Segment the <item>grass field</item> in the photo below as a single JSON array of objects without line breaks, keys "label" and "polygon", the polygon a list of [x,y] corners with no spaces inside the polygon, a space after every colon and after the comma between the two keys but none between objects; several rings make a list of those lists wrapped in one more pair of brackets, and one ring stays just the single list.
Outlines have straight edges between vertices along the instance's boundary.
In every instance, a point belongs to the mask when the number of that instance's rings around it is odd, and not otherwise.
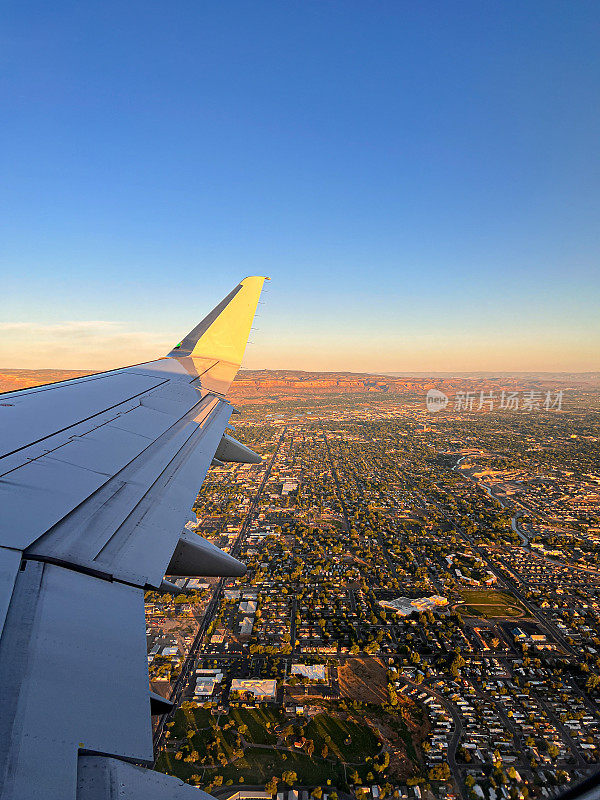
[{"label": "grass field", "polygon": [[[248,729],[244,734],[245,740],[252,744],[275,744],[277,737],[273,730],[284,718],[280,711],[267,708],[233,708],[228,715],[220,716],[219,725],[223,725],[229,721],[235,722],[235,730],[244,723]],[[174,724],[171,730],[171,739],[183,739],[189,730],[195,731],[199,745],[205,740],[209,741],[213,736],[213,729],[217,719],[211,715],[210,711],[203,708],[179,708],[174,717]]]},{"label": "grass field", "polygon": [[370,727],[350,720],[345,720],[325,714],[319,714],[311,719],[305,729],[305,736],[314,741],[315,753],[320,753],[324,745],[328,746],[329,751],[343,761],[362,763],[367,756],[374,756],[380,750],[380,743]]},{"label": "grass field", "polygon": [[[409,713],[418,707],[403,697],[401,705],[391,713],[377,704],[354,707],[349,703],[325,704],[314,717],[293,719],[281,709],[266,705],[255,708],[230,707],[229,713],[213,715],[206,709],[187,706],[176,712],[164,750],[158,756],[156,769],[202,787],[214,787],[215,778],[218,785],[264,786],[274,776],[280,779],[283,773],[296,773],[295,786],[335,785],[344,792],[355,782],[363,783],[373,779],[374,766],[383,744],[391,754],[387,779],[399,781],[415,775],[420,768],[420,743],[428,729]],[[310,757],[306,751],[292,746],[302,736],[313,742],[314,750]],[[323,759],[324,745],[328,751]]]},{"label": "grass field", "polygon": [[[248,785],[263,784],[272,777],[287,771],[295,771],[301,784],[325,784],[329,778],[333,785],[345,784],[347,771],[356,768],[363,781],[370,768],[366,762],[367,757],[376,755],[381,749],[379,739],[367,724],[323,713],[315,716],[304,726],[305,737],[314,741],[314,753],[312,757],[298,750],[273,748],[278,736],[273,731],[284,719],[280,711],[267,708],[248,709],[236,708],[219,718],[219,727],[234,721],[234,727],[224,730],[215,726],[217,719],[204,709],[179,709],[175,716],[175,724],[171,729],[171,738],[187,739],[187,732],[192,729],[191,746],[202,754],[207,754],[209,742],[217,740],[228,761],[234,757],[236,731],[242,723],[249,728],[243,735],[249,746],[245,747],[243,756],[222,767],[203,766],[200,760],[192,763],[175,759],[174,753],[168,750],[162,751],[157,762],[157,770],[175,774],[185,780],[200,775],[203,785],[208,785],[216,775],[222,776],[224,782],[231,780],[238,783],[241,776]],[[324,745],[328,748],[327,759],[321,758]]]},{"label": "grass field", "polygon": [[171,730],[171,737],[179,739],[185,737],[188,730],[200,731],[209,728],[211,716],[210,711],[202,708],[192,708],[183,709],[179,708],[174,716],[174,724]]},{"label": "grass field", "polygon": [[[237,708],[231,709],[227,719],[235,722],[237,727],[241,724],[246,724],[248,728],[248,732],[244,734],[244,739],[248,742],[254,744],[274,744],[278,738],[272,730],[285,719],[284,715],[279,711],[264,707],[260,708]],[[269,722],[271,727],[266,727]]]},{"label": "grass field", "polygon": [[494,590],[466,590],[461,593],[464,602],[458,606],[456,610],[475,616],[486,618],[513,618],[525,616],[526,612],[517,599],[511,594]]},{"label": "grass field", "polygon": [[[262,785],[273,776],[280,777],[284,771],[295,771],[301,784],[325,785],[328,778],[335,785],[345,782],[344,767],[339,761],[324,760],[315,754],[311,757],[302,752],[285,752],[272,749],[255,747],[246,750],[244,757],[224,767],[214,768],[205,768],[200,764],[187,763],[174,760],[169,752],[163,751],[159,756],[156,766],[156,770],[175,774],[185,780],[189,780],[192,775],[198,774],[202,776],[204,785],[208,784],[215,775],[222,775],[224,782],[231,780],[237,784],[242,776],[246,785]],[[362,774],[363,769],[357,770]]]}]

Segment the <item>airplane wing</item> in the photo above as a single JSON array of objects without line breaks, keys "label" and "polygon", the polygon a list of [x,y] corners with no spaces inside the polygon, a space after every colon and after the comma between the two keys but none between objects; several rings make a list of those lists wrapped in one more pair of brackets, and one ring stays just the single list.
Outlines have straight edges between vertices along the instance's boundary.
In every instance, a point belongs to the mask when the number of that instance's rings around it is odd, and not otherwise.
[{"label": "airplane wing", "polygon": [[0,796],[3,800],[133,798],[184,798],[199,790],[138,765],[152,766],[151,705],[148,676],[143,592],[161,587],[165,575],[242,576],[244,565],[183,526],[212,460],[257,463],[262,459],[224,432],[234,408],[224,398],[241,362],[265,277],[246,278],[165,357],[147,363],[0,396]]}]

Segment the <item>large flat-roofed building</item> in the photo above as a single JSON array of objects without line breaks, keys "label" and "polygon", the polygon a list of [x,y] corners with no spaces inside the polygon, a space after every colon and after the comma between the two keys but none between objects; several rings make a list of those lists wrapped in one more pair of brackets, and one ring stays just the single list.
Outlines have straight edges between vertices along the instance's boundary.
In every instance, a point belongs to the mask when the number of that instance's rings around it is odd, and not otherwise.
[{"label": "large flat-roofed building", "polygon": [[197,578],[192,578],[187,581],[186,588],[188,589],[192,589],[197,591],[207,589],[209,588],[209,584]]},{"label": "large flat-roofed building", "polygon": [[239,692],[243,694],[252,694],[255,700],[263,700],[267,701],[276,699],[277,683],[275,679],[243,679],[233,678],[231,685],[231,692]]},{"label": "large flat-roofed building", "polygon": [[208,697],[212,696],[216,685],[222,682],[223,674],[221,670],[198,669],[196,672],[196,684],[194,692],[196,697]]},{"label": "large flat-roofed building", "polygon": [[253,630],[254,621],[252,617],[245,617],[240,623],[240,636],[249,636]]},{"label": "large flat-roofed building", "polygon": [[239,608],[240,613],[247,615],[254,615],[257,610],[257,600],[245,600],[240,603]]},{"label": "large flat-roofed building", "polygon": [[392,601],[380,600],[379,603],[382,607],[390,609],[403,616],[408,616],[415,612],[422,612],[428,610],[437,610],[448,605],[448,599],[438,595],[433,596],[413,599],[405,597],[400,597]]},{"label": "large flat-roofed building", "polygon": [[212,696],[215,687],[217,682],[214,678],[198,678],[196,684],[194,691],[194,695],[197,697],[208,697]]},{"label": "large flat-roofed building", "polygon": [[294,675],[298,675],[306,678],[310,680],[321,680],[325,681],[327,678],[327,669],[325,664],[319,664],[309,665],[297,663],[292,665],[291,672]]}]

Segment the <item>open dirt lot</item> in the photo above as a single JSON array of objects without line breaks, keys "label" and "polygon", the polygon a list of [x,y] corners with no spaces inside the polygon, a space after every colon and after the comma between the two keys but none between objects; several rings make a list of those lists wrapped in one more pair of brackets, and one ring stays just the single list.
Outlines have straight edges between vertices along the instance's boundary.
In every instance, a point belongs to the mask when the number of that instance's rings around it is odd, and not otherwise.
[{"label": "open dirt lot", "polygon": [[338,668],[339,683],[341,696],[372,703],[385,703],[387,699],[387,687],[386,670],[380,659],[374,658],[353,658],[348,660]]}]

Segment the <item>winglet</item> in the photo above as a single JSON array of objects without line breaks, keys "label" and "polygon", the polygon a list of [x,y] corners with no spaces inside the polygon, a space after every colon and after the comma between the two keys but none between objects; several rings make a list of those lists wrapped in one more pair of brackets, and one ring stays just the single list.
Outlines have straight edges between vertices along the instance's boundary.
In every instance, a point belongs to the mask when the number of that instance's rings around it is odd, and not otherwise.
[{"label": "winglet", "polygon": [[211,358],[240,366],[242,360],[264,281],[270,279],[260,276],[246,277],[167,355],[172,357],[189,356]]}]

